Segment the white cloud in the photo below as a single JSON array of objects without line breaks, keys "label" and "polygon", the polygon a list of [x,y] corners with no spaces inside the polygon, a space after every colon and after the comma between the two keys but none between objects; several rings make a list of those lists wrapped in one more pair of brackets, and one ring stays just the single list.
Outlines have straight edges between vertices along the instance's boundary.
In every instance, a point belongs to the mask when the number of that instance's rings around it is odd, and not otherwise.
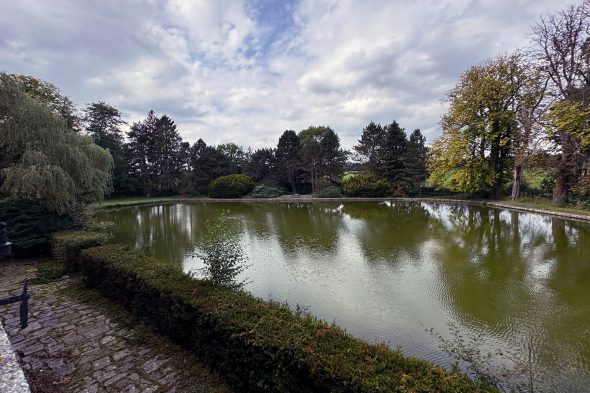
[{"label": "white cloud", "polygon": [[431,141],[438,132],[438,121],[445,108],[440,99],[465,69],[476,63],[526,44],[528,29],[540,13],[561,6],[552,0],[445,0],[388,1],[308,0],[287,4],[292,19],[284,21],[271,12],[285,2],[265,3],[266,8],[260,9],[257,2],[182,0],[131,2],[100,1],[92,2],[61,1],[57,2],[0,0],[0,67],[8,72],[32,74],[54,83],[80,105],[102,99],[120,108],[131,121],[141,120],[150,108],[175,119],[184,138],[192,143],[200,137],[209,143],[234,142],[255,147],[274,145],[284,129],[300,130],[310,125],[329,125],[339,133],[346,148],[351,148],[368,121],[388,122],[395,119],[409,131],[418,127],[424,130]]}]

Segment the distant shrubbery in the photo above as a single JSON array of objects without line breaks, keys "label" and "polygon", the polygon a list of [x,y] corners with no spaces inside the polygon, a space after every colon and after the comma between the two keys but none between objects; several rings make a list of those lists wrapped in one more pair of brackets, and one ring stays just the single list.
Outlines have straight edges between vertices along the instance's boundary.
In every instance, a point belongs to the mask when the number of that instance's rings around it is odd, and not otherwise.
[{"label": "distant shrubbery", "polygon": [[387,181],[371,173],[357,173],[353,176],[346,177],[343,181],[343,190],[345,195],[349,197],[383,197],[391,194],[391,189]]},{"label": "distant shrubbery", "polygon": [[255,185],[251,178],[249,176],[241,174],[233,174],[231,175],[221,176],[214,180],[209,185],[209,196],[215,198],[237,198],[245,196],[254,189]]},{"label": "distant shrubbery", "polygon": [[257,185],[253,190],[248,196],[252,198],[273,198],[278,197],[284,194],[284,191],[280,188],[263,185]]},{"label": "distant shrubbery", "polygon": [[338,198],[343,196],[341,189],[338,187],[333,186],[329,186],[318,191],[314,194],[315,197],[320,198]]}]

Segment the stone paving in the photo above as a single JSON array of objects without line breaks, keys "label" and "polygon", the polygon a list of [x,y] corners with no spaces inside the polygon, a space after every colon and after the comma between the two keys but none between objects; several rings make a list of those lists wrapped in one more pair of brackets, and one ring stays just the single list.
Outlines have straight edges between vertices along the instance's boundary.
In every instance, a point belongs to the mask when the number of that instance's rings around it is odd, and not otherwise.
[{"label": "stone paving", "polygon": [[[0,309],[0,318],[33,391],[56,392],[224,392],[230,391],[219,379],[190,354],[135,321],[126,311],[101,297],[96,292],[83,287],[78,277],[65,277],[43,284],[30,285],[30,302],[29,325],[26,329],[20,330],[17,304],[5,306]],[[30,262],[0,263],[0,297],[20,293],[24,277],[34,277],[40,265]]]}]

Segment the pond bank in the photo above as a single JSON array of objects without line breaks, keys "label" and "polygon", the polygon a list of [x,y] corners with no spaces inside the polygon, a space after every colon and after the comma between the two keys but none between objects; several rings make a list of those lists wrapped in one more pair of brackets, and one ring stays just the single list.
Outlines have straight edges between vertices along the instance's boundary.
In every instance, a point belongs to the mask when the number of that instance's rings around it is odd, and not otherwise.
[{"label": "pond bank", "polygon": [[487,206],[497,208],[518,210],[533,213],[543,214],[581,221],[590,221],[590,211],[586,212],[582,211],[578,212],[566,211],[562,208],[545,206],[541,207],[533,206],[510,201],[497,201],[476,199],[472,200],[455,198],[438,198],[434,197],[418,198],[351,198],[347,197],[331,198],[317,198],[306,195],[300,196],[286,196],[275,198],[219,198],[197,197],[180,197],[148,198],[137,198],[106,200],[97,205],[97,210],[131,206],[148,205],[153,204],[210,202],[273,203],[314,202],[377,202],[381,201],[453,203]]}]

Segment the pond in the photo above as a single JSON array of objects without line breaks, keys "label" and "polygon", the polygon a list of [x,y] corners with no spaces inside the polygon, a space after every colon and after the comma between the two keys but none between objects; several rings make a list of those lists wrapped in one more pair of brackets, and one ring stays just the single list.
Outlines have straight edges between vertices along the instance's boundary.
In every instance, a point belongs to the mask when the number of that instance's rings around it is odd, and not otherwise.
[{"label": "pond", "polygon": [[493,356],[492,369],[515,366],[508,358],[511,350],[523,358],[516,363],[526,362],[545,385],[571,391],[587,391],[590,381],[590,224],[548,216],[472,205],[417,202],[316,202],[238,203],[204,202],[130,207],[100,211],[98,219],[114,222],[114,241],[130,245],[189,272],[204,267],[197,255],[207,232],[206,222],[225,214],[229,233],[237,237],[251,265],[242,275],[248,282],[245,289],[256,296],[305,307],[309,312],[330,322],[334,321],[355,336],[370,341],[384,342],[408,355],[418,356],[448,367],[453,362],[440,347],[440,336],[448,340],[457,336],[476,341],[484,353],[502,350],[503,356]]}]

